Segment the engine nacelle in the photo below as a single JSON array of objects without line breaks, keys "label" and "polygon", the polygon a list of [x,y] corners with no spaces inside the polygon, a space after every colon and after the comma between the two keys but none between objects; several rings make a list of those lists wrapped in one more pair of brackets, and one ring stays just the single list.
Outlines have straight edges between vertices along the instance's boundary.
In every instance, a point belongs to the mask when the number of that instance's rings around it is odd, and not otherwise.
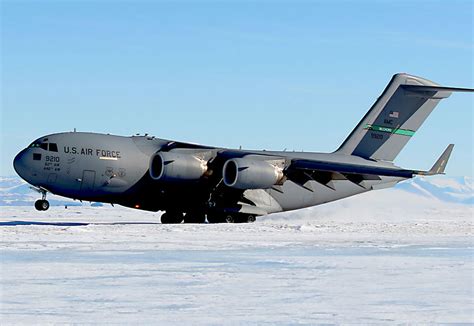
[{"label": "engine nacelle", "polygon": [[284,176],[282,168],[273,165],[265,161],[241,158],[234,158],[236,159],[231,159],[226,162],[223,167],[223,180],[226,186],[239,189],[266,189],[271,187],[276,184],[278,184],[282,181]]},{"label": "engine nacelle", "polygon": [[149,173],[152,179],[163,181],[193,181],[201,178],[207,170],[207,162],[190,154],[186,154],[169,152],[158,152],[153,155],[150,161]]}]

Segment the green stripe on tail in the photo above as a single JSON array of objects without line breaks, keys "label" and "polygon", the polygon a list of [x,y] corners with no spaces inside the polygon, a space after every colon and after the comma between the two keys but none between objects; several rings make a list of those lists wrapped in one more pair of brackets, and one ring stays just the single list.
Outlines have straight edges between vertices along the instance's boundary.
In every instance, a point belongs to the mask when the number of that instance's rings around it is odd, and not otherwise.
[{"label": "green stripe on tail", "polygon": [[366,124],[363,129],[383,132],[407,136],[412,137],[415,133],[416,132],[411,130],[405,129],[399,129],[381,126],[376,125]]}]

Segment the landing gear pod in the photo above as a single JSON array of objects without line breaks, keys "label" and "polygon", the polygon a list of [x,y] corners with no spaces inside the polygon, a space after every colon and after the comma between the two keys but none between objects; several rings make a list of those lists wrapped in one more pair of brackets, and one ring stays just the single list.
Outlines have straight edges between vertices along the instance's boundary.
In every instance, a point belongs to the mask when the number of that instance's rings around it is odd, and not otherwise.
[{"label": "landing gear pod", "polygon": [[153,155],[150,161],[150,165],[149,172],[152,179],[163,181],[194,181],[200,179],[208,169],[206,161],[192,155],[186,154],[167,152],[158,152]]}]

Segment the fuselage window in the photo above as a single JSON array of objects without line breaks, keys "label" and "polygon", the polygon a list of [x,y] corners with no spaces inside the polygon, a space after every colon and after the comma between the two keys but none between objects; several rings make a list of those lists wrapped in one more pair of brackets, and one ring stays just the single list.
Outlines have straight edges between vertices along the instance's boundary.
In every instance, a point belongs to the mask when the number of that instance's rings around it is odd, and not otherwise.
[{"label": "fuselage window", "polygon": [[38,153],[33,153],[33,160],[41,160],[41,157],[42,155]]},{"label": "fuselage window", "polygon": [[48,148],[48,144],[46,143],[42,143],[40,144],[40,148],[41,148],[45,150],[49,149]]},{"label": "fuselage window", "polygon": [[58,148],[56,143],[50,143],[49,146],[49,150],[53,152],[58,152]]}]

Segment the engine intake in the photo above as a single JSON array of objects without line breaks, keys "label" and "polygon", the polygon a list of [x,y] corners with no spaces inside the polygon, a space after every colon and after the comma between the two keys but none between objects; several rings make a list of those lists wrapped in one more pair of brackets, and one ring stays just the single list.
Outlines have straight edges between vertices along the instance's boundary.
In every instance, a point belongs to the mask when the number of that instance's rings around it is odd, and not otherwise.
[{"label": "engine intake", "polygon": [[243,189],[266,189],[272,187],[273,185],[278,184],[282,181],[284,176],[282,168],[273,165],[265,161],[241,158],[234,158],[236,159],[231,159],[226,162],[223,167],[223,180],[225,185],[232,188]]},{"label": "engine intake", "polygon": [[158,152],[153,155],[150,161],[149,173],[152,179],[163,181],[193,181],[201,178],[207,170],[207,162],[192,155],[169,152]]}]

